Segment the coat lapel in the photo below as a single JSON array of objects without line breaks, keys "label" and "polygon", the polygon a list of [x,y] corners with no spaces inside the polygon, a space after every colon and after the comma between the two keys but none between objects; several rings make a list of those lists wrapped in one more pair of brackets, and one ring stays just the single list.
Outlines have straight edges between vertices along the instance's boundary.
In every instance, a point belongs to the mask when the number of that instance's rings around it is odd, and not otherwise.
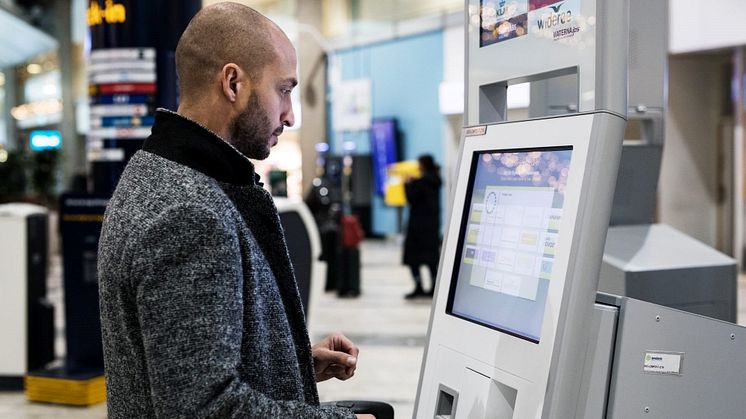
[{"label": "coat lapel", "polygon": [[304,319],[302,308],[293,270],[287,249],[284,234],[274,202],[268,192],[259,186],[247,186],[221,185],[238,209],[260,247],[272,270],[282,294],[289,317],[295,317],[299,312]]},{"label": "coat lapel", "polygon": [[[259,185],[245,186],[240,186],[228,184],[220,184],[223,189],[236,206],[270,265],[282,297],[288,321],[293,332],[293,337],[299,359],[310,358],[310,343],[305,322],[305,316],[285,240],[284,233],[274,202],[270,194]],[[310,366],[302,374],[306,387],[316,389],[312,362],[301,362],[301,364]],[[318,403],[318,395],[314,392],[308,395]]]}]

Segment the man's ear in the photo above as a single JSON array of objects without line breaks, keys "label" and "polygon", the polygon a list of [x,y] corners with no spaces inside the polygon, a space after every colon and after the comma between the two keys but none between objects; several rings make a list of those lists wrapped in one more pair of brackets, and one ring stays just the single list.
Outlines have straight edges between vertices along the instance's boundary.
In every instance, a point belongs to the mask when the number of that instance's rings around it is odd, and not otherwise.
[{"label": "man's ear", "polygon": [[221,75],[221,82],[222,92],[227,99],[232,103],[235,103],[238,99],[239,92],[243,89],[250,88],[248,81],[243,70],[239,66],[234,63],[228,63],[222,68]]}]

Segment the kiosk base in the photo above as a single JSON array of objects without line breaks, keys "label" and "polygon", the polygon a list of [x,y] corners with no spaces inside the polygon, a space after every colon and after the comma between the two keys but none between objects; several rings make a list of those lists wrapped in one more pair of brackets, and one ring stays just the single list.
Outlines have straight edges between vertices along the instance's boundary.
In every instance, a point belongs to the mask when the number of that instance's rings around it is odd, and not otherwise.
[{"label": "kiosk base", "polygon": [[[583,349],[584,358],[576,418],[591,419],[619,419],[635,417],[658,418],[699,418],[708,417],[729,418],[742,417],[746,407],[743,391],[746,386],[746,327],[630,298],[598,293],[593,311],[589,339]],[[452,418],[456,417],[511,418],[517,392],[508,384],[511,376],[496,374],[497,370],[487,363],[457,354],[444,345],[439,348],[439,353],[448,352],[451,364],[438,359],[438,381],[427,386],[435,397],[421,396],[415,418]],[[556,417],[551,410],[546,417]]]},{"label": "kiosk base", "polygon": [[[605,418],[645,417],[650,418],[728,418],[743,417],[746,406],[743,390],[746,384],[746,328],[730,323],[626,297],[617,297],[614,306],[618,307],[618,322],[616,326],[613,362],[605,366],[599,364],[592,367],[609,372],[608,401]],[[594,353],[596,358],[612,359],[606,354]],[[591,383],[589,389],[599,383]]]},{"label": "kiosk base", "polygon": [[104,374],[102,370],[77,371],[70,371],[64,368],[57,368],[48,370],[38,371],[28,374],[25,379],[26,397],[30,401],[79,406],[88,406],[106,401],[106,394]]}]

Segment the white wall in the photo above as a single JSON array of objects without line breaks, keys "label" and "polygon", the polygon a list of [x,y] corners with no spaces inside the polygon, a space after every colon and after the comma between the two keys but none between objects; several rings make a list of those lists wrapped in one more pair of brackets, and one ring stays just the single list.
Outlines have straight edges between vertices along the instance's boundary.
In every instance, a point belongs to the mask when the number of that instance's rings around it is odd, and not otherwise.
[{"label": "white wall", "polygon": [[442,114],[447,115],[462,114],[464,107],[464,60],[465,62],[464,31],[462,24],[461,26],[452,26],[444,29],[443,34],[443,80],[439,87],[439,109]]},{"label": "white wall", "polygon": [[669,42],[669,51],[674,54],[723,48],[741,45],[746,45],[746,1],[742,0],[669,0],[670,33]]},{"label": "white wall", "polygon": [[443,121],[443,140],[444,160],[441,174],[444,178],[445,188],[442,196],[444,201],[443,210],[443,220],[448,220],[450,215],[450,196],[455,185],[455,175],[458,157],[458,153],[461,130],[463,124],[464,94],[464,63],[465,59],[464,50],[464,29],[461,25],[445,28],[443,35],[443,81],[440,86],[439,98],[441,111],[446,116]]}]

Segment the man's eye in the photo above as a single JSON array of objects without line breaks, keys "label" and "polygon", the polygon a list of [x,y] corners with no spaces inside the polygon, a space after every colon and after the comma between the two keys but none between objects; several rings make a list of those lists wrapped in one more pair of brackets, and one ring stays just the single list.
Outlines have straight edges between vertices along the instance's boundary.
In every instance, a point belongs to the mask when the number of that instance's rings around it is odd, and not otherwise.
[{"label": "man's eye", "polygon": [[285,96],[290,95],[292,91],[292,89],[281,89],[281,94]]}]

